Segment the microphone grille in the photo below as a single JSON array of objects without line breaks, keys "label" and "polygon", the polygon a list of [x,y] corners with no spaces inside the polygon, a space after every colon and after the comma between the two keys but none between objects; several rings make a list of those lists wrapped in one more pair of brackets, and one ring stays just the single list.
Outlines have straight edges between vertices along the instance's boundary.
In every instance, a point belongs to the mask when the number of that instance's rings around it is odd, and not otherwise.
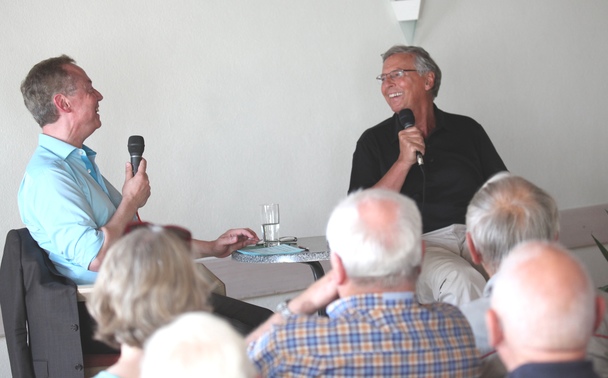
[{"label": "microphone grille", "polygon": [[398,114],[398,116],[401,126],[405,129],[414,125],[415,123],[415,118],[412,110],[408,108],[401,110]]},{"label": "microphone grille", "polygon": [[129,137],[128,142],[128,150],[130,154],[134,153],[139,155],[143,154],[145,146],[143,137],[139,135],[133,135]]}]

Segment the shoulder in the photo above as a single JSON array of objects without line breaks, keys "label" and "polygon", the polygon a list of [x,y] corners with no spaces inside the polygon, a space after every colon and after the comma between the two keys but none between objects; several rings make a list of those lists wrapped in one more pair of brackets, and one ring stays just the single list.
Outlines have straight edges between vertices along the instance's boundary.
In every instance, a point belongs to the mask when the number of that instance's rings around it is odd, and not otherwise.
[{"label": "shoulder", "polygon": [[448,130],[455,130],[462,131],[464,130],[472,132],[483,130],[483,128],[477,121],[470,117],[464,115],[456,114],[445,112],[439,109],[436,109],[437,122]]},{"label": "shoulder", "polygon": [[481,313],[485,313],[490,306],[490,299],[486,297],[482,297],[474,300],[470,302],[460,305],[459,308],[463,314],[467,317],[477,315]]},{"label": "shoulder", "polygon": [[372,127],[371,127],[364,131],[359,139],[359,143],[370,140],[374,139],[394,137],[395,131],[395,121],[394,116],[392,116]]}]

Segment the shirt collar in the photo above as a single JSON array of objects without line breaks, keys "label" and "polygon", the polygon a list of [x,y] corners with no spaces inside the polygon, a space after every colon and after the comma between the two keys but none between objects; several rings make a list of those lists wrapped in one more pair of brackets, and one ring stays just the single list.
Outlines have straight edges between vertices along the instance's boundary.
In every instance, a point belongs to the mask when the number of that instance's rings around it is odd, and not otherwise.
[{"label": "shirt collar", "polygon": [[484,288],[483,295],[483,297],[487,298],[491,297],[491,296],[496,275],[493,275],[487,282]]},{"label": "shirt collar", "polygon": [[326,312],[330,318],[335,318],[352,308],[371,307],[376,307],[384,305],[393,305],[396,303],[400,303],[417,302],[416,295],[412,292],[385,292],[387,293],[369,294],[365,294],[355,295],[339,299],[334,301],[327,306]]},{"label": "shirt collar", "polygon": [[85,152],[88,157],[92,160],[96,157],[96,152],[85,145],[80,149],[63,141],[60,140],[45,134],[39,134],[39,145],[44,148],[50,151],[61,158],[65,160],[73,151],[77,150],[81,150]]}]

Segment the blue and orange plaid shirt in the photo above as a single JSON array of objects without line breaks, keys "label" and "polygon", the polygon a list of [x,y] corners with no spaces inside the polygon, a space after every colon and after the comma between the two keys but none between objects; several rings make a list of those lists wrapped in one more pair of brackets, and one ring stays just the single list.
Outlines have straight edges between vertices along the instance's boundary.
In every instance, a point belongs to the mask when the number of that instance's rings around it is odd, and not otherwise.
[{"label": "blue and orange plaid shirt", "polygon": [[248,351],[263,377],[315,377],[319,376],[358,377],[474,377],[478,376],[479,360],[473,334],[466,319],[456,307],[443,303],[419,305],[413,293],[398,293],[370,294],[352,296],[334,301],[327,308],[328,317],[296,315],[288,317],[284,324],[278,325],[250,345]]}]

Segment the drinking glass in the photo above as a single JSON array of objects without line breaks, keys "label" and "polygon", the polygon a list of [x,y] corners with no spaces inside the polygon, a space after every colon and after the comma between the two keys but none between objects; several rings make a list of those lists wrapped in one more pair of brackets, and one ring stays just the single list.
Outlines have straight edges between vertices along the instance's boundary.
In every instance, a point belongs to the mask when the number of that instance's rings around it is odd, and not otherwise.
[{"label": "drinking glass", "polygon": [[279,245],[279,232],[280,222],[279,205],[275,203],[269,204],[261,204],[261,214],[262,232],[264,244],[267,246]]}]

